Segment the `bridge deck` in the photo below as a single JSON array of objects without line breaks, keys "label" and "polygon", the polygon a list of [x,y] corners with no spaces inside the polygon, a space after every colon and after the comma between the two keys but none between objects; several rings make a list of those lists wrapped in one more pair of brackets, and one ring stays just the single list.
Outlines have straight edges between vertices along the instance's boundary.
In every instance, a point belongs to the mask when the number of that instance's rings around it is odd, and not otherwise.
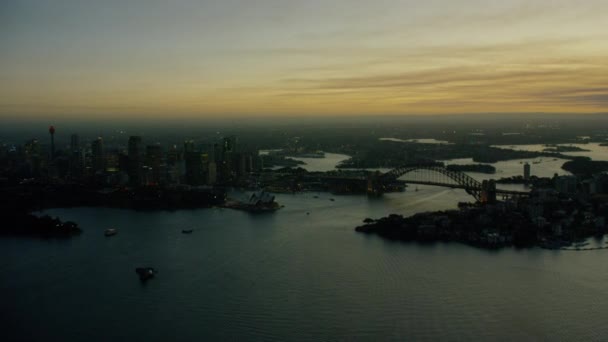
[{"label": "bridge deck", "polygon": [[[414,184],[427,185],[443,187],[454,188],[475,191],[482,191],[482,187],[472,187],[464,185],[458,184],[452,184],[439,182],[423,181],[405,180],[401,180],[407,184]],[[529,195],[529,192],[512,190],[496,189],[496,193],[499,194],[524,195]]]}]

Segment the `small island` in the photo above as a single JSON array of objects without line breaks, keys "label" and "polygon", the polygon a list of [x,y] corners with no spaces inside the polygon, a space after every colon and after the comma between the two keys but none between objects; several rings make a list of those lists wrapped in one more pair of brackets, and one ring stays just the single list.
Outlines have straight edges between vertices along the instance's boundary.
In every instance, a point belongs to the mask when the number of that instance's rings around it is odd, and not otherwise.
[{"label": "small island", "polygon": [[588,152],[589,150],[581,148],[576,146],[568,145],[561,145],[549,144],[544,147],[543,152],[554,152],[558,153],[567,152]]}]

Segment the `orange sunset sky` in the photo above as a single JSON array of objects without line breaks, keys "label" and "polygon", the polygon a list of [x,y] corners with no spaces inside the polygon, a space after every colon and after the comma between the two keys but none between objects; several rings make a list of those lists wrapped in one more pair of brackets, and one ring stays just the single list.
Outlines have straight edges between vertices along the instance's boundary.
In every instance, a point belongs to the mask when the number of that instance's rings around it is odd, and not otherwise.
[{"label": "orange sunset sky", "polygon": [[608,111],[608,0],[575,1],[410,0],[324,0],[294,1],[290,0],[152,1],[6,1],[0,2],[0,117],[96,116],[200,116],[432,114],[507,112],[590,113]]}]

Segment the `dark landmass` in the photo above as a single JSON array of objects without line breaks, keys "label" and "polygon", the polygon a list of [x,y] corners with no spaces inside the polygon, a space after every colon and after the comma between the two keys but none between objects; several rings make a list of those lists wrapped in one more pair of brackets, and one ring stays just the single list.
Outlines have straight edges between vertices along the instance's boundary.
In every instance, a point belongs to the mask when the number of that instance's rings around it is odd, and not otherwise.
[{"label": "dark landmass", "polygon": [[534,187],[539,188],[554,188],[554,181],[552,178],[532,176],[527,180],[522,176],[512,176],[514,177],[501,178],[497,180],[496,179],[496,183],[501,184],[527,184]]},{"label": "dark landmass", "polygon": [[226,198],[226,192],[222,189],[145,187],[135,188],[99,188],[75,184],[21,184],[10,186],[0,188],[0,213],[3,218],[3,223],[0,229],[0,233],[10,235],[26,235],[48,237],[69,237],[82,232],[75,222],[62,222],[57,218],[51,218],[47,216],[38,217],[30,213],[52,208],[83,207],[102,207],[125,208],[140,210],[171,210],[209,207],[223,204]]},{"label": "dark landmass", "polygon": [[496,172],[496,168],[494,166],[485,164],[469,164],[465,165],[447,165],[446,168],[451,171],[468,172],[473,172],[489,174],[493,174]]},{"label": "dark landmass", "polygon": [[49,216],[43,216],[39,217],[34,215],[21,212],[3,212],[3,223],[0,229],[0,234],[6,235],[27,236],[31,236],[47,238],[68,238],[79,234],[82,232],[76,223],[69,221],[63,222],[57,218],[53,218]]},{"label": "dark landmass", "polygon": [[543,152],[588,152],[589,150],[574,146],[554,145],[544,145],[547,147],[543,149]]},{"label": "dark landmass", "polygon": [[578,157],[566,162],[562,165],[562,169],[570,172],[576,175],[587,176],[603,172],[608,171],[608,161],[594,161],[587,157]]},{"label": "dark landmass", "polygon": [[279,155],[272,153],[270,154],[261,156],[262,162],[265,168],[276,167],[295,167],[301,165],[305,165],[306,163],[302,161],[293,159],[283,155]]},{"label": "dark landmass", "polygon": [[520,151],[494,147],[487,145],[455,144],[427,144],[387,141],[376,141],[375,143],[364,147],[352,154],[351,158],[337,167],[342,168],[388,168],[397,167],[406,164],[424,163],[428,161],[470,158],[479,163],[494,163],[499,161],[545,157],[569,159],[574,158],[557,153],[546,152]]},{"label": "dark landmass", "polygon": [[217,188],[189,187],[165,187],[155,186],[131,188],[120,187],[116,188],[101,188],[75,184],[22,184],[0,189],[0,203],[3,208],[13,208],[17,211],[24,211],[28,212],[53,208],[80,207],[104,207],[123,208],[141,210],[169,210],[203,208],[223,204],[226,198],[225,190]]},{"label": "dark landmass", "polygon": [[[364,220],[365,224],[356,228],[357,232],[377,235],[392,240],[426,242],[454,241],[486,248],[499,248],[509,246],[522,247],[531,247],[560,248],[589,237],[603,235],[607,233],[604,218],[608,211],[607,196],[598,196],[585,204],[554,193],[548,200],[535,196],[517,203],[500,203],[489,205],[464,205],[458,210],[421,213],[408,217],[393,214],[377,220],[368,219]],[[529,210],[541,206],[547,218],[535,216]]]},{"label": "dark landmass", "polygon": [[[302,168],[283,168],[281,169],[265,172],[261,175],[257,184],[274,193],[293,193],[303,191],[324,191],[336,194],[368,194],[368,176],[373,172],[362,170],[339,170],[323,172],[310,172]],[[384,193],[405,191],[405,182],[397,180],[385,185]]]}]

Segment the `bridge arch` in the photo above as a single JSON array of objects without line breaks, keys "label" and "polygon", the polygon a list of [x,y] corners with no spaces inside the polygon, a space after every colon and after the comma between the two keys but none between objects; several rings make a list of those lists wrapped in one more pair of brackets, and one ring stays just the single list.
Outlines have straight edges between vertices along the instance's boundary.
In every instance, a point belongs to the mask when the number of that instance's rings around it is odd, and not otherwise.
[{"label": "bridge arch", "polygon": [[443,166],[434,164],[432,165],[413,165],[398,167],[390,171],[379,176],[378,180],[380,184],[387,184],[395,181],[400,177],[410,173],[421,171],[427,171],[439,174],[455,183],[451,184],[446,181],[435,182],[430,180],[416,181],[406,181],[409,183],[414,183],[431,185],[444,186],[455,188],[461,188],[474,197],[478,201],[486,201],[495,197],[495,193],[488,196],[487,190],[492,191],[492,188],[485,184],[480,182],[463,172],[457,171],[452,171]]}]

